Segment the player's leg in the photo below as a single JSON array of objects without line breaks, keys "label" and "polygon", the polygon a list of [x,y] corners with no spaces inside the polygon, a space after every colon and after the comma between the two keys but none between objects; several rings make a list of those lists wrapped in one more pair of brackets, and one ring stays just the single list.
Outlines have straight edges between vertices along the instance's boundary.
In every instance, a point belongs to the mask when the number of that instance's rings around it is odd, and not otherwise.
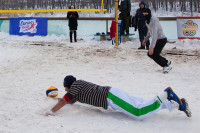
[{"label": "player's leg", "polygon": [[167,41],[167,39],[159,39],[159,41],[158,39],[154,48],[154,53],[151,55],[148,54],[149,57],[153,59],[156,63],[162,67],[163,67],[167,66],[167,62],[169,62],[165,59],[167,58],[165,58],[160,55]]},{"label": "player's leg", "polygon": [[73,32],[74,31],[70,30],[70,41],[72,44],[72,38]]},{"label": "player's leg", "polygon": [[77,25],[74,25],[73,27],[74,37],[74,41],[77,42]]},{"label": "player's leg", "polygon": [[[150,100],[145,100],[141,98],[129,95],[129,94],[120,89],[116,88],[111,88],[108,95],[108,106],[111,106],[114,110],[118,110],[136,119],[142,119],[147,117],[155,113],[159,110],[163,108],[164,109],[165,107],[163,106],[162,108],[162,103],[159,101],[157,97],[154,98]],[[167,100],[167,96],[166,94],[166,98]]]},{"label": "player's leg", "polygon": [[142,46],[142,41],[143,43],[145,37],[144,34],[143,30],[144,32],[143,27],[140,27],[139,25],[138,30],[140,42],[140,46],[141,45],[138,49],[140,50],[141,49],[145,49],[145,46]]},{"label": "player's leg", "polygon": [[[170,92],[164,91],[164,92],[153,99],[149,100],[144,100],[144,99],[133,96],[131,96],[127,93],[117,88],[111,88],[108,95],[108,106],[111,106],[114,110],[118,110],[136,119],[143,119],[155,113],[161,109],[167,109],[170,111],[175,108],[185,112],[188,117],[190,117],[191,112],[190,111],[187,102],[184,103],[184,105],[175,93],[174,93],[172,89],[171,90]],[[169,97],[170,94],[174,94],[174,95]]]}]

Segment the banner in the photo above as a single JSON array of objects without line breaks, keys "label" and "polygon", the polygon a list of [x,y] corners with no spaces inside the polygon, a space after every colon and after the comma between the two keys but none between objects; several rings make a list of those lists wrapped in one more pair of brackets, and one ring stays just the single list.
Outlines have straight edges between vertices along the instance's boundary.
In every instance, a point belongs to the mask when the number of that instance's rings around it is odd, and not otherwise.
[{"label": "banner", "polygon": [[47,34],[47,27],[48,19],[46,18],[27,17],[23,17],[21,18],[10,18],[10,34],[13,35],[33,35],[46,36]]},{"label": "banner", "polygon": [[177,17],[177,27],[178,39],[200,39],[200,17]]}]

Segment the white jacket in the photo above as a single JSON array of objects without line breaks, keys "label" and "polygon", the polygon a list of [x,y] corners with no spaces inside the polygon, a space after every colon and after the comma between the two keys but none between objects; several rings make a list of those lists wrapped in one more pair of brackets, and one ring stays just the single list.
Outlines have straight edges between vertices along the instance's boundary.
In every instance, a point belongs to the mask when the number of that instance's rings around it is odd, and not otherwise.
[{"label": "white jacket", "polygon": [[165,34],[164,33],[158,18],[157,17],[153,17],[153,15],[150,20],[150,22],[148,25],[146,22],[146,24],[148,28],[148,32],[146,37],[145,39],[146,43],[150,37],[152,38],[151,43],[149,47],[150,49],[154,49],[155,46],[158,39],[162,39],[166,38]]}]

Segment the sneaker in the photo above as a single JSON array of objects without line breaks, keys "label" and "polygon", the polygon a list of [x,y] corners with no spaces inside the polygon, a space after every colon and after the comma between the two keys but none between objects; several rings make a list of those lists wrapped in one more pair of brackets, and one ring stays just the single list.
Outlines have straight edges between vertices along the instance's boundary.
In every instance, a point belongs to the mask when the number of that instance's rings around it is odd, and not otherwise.
[{"label": "sneaker", "polygon": [[138,48],[138,50],[145,49],[145,48],[146,47],[142,46]]},{"label": "sneaker", "polygon": [[167,66],[170,66],[171,65],[171,61],[169,59],[167,62]]},{"label": "sneaker", "polygon": [[165,66],[167,67],[163,67],[163,73],[167,73],[173,68],[170,66]]},{"label": "sneaker", "polygon": [[163,91],[167,92],[167,99],[171,101],[172,100],[176,102],[180,105],[182,104],[182,101],[181,100],[175,93],[172,89],[173,88],[169,87],[167,88]]},{"label": "sneaker", "polygon": [[191,110],[189,108],[187,100],[184,98],[181,99],[182,103],[179,107],[180,112],[181,111],[184,111],[187,116],[187,117],[191,117],[192,115]]}]

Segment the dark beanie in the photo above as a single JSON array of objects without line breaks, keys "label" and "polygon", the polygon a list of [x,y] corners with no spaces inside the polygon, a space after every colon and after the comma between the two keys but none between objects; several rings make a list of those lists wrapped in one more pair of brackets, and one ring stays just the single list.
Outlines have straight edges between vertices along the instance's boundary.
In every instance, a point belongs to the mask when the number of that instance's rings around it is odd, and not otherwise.
[{"label": "dark beanie", "polygon": [[148,13],[149,14],[144,17],[146,18],[148,25],[150,22],[150,20],[152,16],[151,14],[151,10],[149,8],[145,8],[143,11],[144,13]]},{"label": "dark beanie", "polygon": [[144,1],[142,1],[139,3],[139,7],[142,3],[144,6],[146,5]]},{"label": "dark beanie", "polygon": [[63,82],[64,87],[68,87],[70,90],[70,88],[74,81],[76,81],[76,78],[74,76],[70,75],[66,76],[64,79],[64,84]]}]

